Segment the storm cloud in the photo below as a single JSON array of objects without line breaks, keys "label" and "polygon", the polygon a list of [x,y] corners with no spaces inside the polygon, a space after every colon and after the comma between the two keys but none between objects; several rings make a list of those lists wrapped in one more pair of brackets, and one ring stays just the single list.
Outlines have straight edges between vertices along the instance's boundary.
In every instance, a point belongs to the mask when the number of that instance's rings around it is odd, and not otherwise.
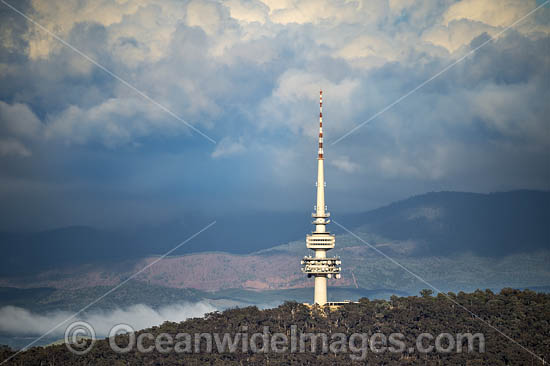
[{"label": "storm cloud", "polygon": [[[250,210],[308,211],[313,201],[318,90],[323,88],[327,168],[327,202],[333,211],[348,212],[368,209],[414,194],[435,190],[492,191],[522,188],[550,189],[549,67],[550,63],[550,9],[545,5],[508,30],[504,30],[542,3],[537,1],[507,0],[490,2],[460,1],[261,1],[257,0],[203,1],[140,1],[124,2],[104,1],[14,1],[12,5],[178,116],[218,142],[214,144],[5,5],[0,3],[0,192],[3,229],[73,225],[116,225],[169,220],[191,211],[211,215]],[[487,40],[493,40],[341,141],[333,142]]]}]

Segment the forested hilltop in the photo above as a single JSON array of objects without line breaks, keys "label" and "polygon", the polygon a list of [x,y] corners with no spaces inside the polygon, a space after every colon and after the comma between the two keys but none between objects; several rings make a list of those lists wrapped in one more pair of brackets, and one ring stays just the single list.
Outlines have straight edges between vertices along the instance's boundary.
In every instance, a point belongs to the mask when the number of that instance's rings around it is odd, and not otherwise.
[{"label": "forested hilltop", "polygon": [[[37,347],[16,355],[5,364],[14,365],[200,365],[204,364],[227,365],[296,365],[323,365],[348,364],[363,355],[362,363],[382,365],[536,365],[550,359],[550,295],[526,290],[503,289],[498,295],[489,290],[434,296],[427,290],[417,297],[392,297],[389,301],[361,299],[358,303],[347,304],[336,310],[311,308],[295,302],[288,302],[276,308],[263,310],[254,307],[240,308],[206,314],[205,318],[194,318],[180,323],[166,322],[159,326],[137,332],[135,336],[151,332],[151,340],[146,339],[144,345],[151,347],[151,352],[141,353],[134,350],[124,354],[113,352],[107,340],[98,340],[88,354],[81,356],[71,353],[63,344],[44,348]],[[326,333],[329,341],[329,350],[323,350],[322,337],[318,338],[316,350],[311,352],[311,338],[304,338],[305,352],[291,351],[291,341],[286,352],[254,352],[250,347],[243,353],[240,342],[235,352],[230,352],[227,343],[223,353],[218,352],[215,339],[213,353],[205,353],[207,343],[204,337],[199,344],[201,352],[194,353],[194,342],[190,343],[189,353],[161,344],[166,353],[157,352],[152,339],[165,332],[175,339],[178,333],[194,334],[198,333],[223,334],[228,332],[233,340],[238,333],[252,339],[253,333],[263,333],[268,326],[270,335],[281,333],[291,339],[293,331],[300,333]],[[485,341],[484,352],[480,352],[479,342],[473,342],[473,352],[468,352],[464,339],[451,346],[452,339],[443,340],[441,344],[449,353],[432,351],[425,353],[413,348],[422,333],[431,333],[434,337],[445,332],[453,337],[458,334],[481,333]],[[349,337],[355,333],[371,336],[378,332],[389,338],[391,334],[402,333],[402,352],[391,352],[378,340],[361,350],[360,337],[355,338],[355,347],[335,343],[333,336],[339,333]],[[128,344],[129,335],[118,335],[115,343],[122,348]],[[3,347],[0,351],[0,360],[4,360],[16,352]],[[258,336],[253,343],[261,350],[263,338]],[[434,339],[424,338],[423,349],[434,343]],[[400,344],[390,341],[386,346],[392,345],[394,351]],[[463,345],[462,352],[455,352],[459,342]]]}]

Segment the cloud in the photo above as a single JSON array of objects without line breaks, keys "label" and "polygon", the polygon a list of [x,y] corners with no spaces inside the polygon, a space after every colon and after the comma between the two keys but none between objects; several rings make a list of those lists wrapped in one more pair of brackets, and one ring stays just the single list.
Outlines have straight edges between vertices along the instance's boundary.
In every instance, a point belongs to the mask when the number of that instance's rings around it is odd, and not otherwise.
[{"label": "cloud", "polygon": [[[525,16],[539,5],[535,0],[528,1],[514,0],[490,1],[490,2],[470,0],[463,0],[450,5],[442,16],[441,23],[425,30],[422,39],[436,45],[444,47],[452,53],[460,48],[467,45],[475,38],[485,33],[491,36],[505,36],[501,31],[515,23],[514,30],[536,38],[546,35],[550,32],[550,27],[546,24],[537,21],[536,14],[532,16]],[[546,9],[541,9],[539,13],[545,13]]]},{"label": "cloud", "polygon": [[37,138],[41,133],[43,127],[40,121],[32,111],[28,105],[20,103],[8,104],[0,100],[0,132],[4,135],[8,135],[26,138]]},{"label": "cloud", "polygon": [[140,137],[152,134],[167,134],[180,133],[177,131],[187,131],[188,127],[176,119],[166,115],[155,106],[147,102],[133,98],[113,98],[86,109],[73,105],[56,115],[50,116],[46,125],[45,134],[47,138],[62,141],[71,144],[80,144],[92,141],[99,142],[111,147],[130,142]]},{"label": "cloud", "polygon": [[342,156],[338,157],[332,157],[329,161],[330,164],[343,171],[347,173],[353,173],[359,170],[360,166],[356,163],[352,162],[348,156]]},{"label": "cloud", "polygon": [[224,3],[229,9],[231,17],[240,21],[251,22],[258,22],[264,24],[267,19],[269,11],[269,7],[261,2],[253,0],[231,0]]},{"label": "cloud", "polygon": [[214,158],[218,158],[225,157],[242,153],[246,150],[246,148],[241,137],[236,141],[229,138],[224,138],[217,144],[215,149],[211,155]]},{"label": "cloud", "polygon": [[[346,78],[336,81],[329,80],[321,75],[302,70],[292,69],[282,74],[277,81],[277,85],[273,90],[272,95],[262,101],[259,112],[261,116],[259,121],[262,127],[268,130],[286,128],[294,133],[309,136],[315,136],[318,132],[318,124],[315,117],[318,111],[319,90],[324,88],[325,106],[324,111],[327,118],[326,129],[334,131],[345,131],[347,127],[343,122],[349,121],[358,108],[353,102],[362,95],[358,91],[361,81],[357,79]],[[338,120],[337,124],[330,121]],[[304,106],[308,106],[307,110]]]},{"label": "cloud", "polygon": [[221,8],[214,3],[199,1],[191,1],[187,6],[186,21],[189,26],[199,26],[210,36],[217,34],[220,30],[223,20],[223,16],[221,12]]},{"label": "cloud", "polygon": [[400,47],[396,47],[392,39],[380,32],[370,33],[361,35],[345,43],[336,53],[336,55],[351,62],[355,65],[365,68],[376,67],[382,66],[388,62],[392,62],[399,59]]},{"label": "cloud", "polygon": [[[116,26],[121,23],[132,19],[133,15],[142,16],[142,26],[153,20],[138,12],[147,7],[158,6],[159,2],[134,1],[128,2],[117,2],[106,0],[92,1],[45,2],[38,0],[32,0],[32,6],[33,10],[32,15],[37,22],[62,38],[66,38],[77,24],[88,23],[95,23],[105,27],[113,26],[114,29],[121,29]],[[41,31],[37,26],[31,25],[26,36],[28,43],[28,52],[31,59],[41,59],[51,57],[52,53],[59,51],[63,47],[57,40]],[[171,10],[175,16],[174,2],[168,2],[158,9]],[[134,30],[146,35],[147,27],[140,29],[135,26]],[[166,21],[158,24],[166,25]]]},{"label": "cloud", "polygon": [[430,144],[430,146],[423,148],[420,147],[414,150],[404,151],[379,157],[377,163],[382,174],[390,178],[414,178],[420,180],[437,180],[443,178],[448,171],[447,165],[450,161],[453,153],[457,152],[453,147],[440,144]]},{"label": "cloud", "polygon": [[465,19],[458,20],[453,20],[446,25],[432,27],[423,34],[422,39],[435,45],[443,47],[452,53],[463,47],[468,45],[475,38],[482,34],[486,33],[491,36],[496,35],[499,31],[499,29],[487,24],[477,21],[472,21]]},{"label": "cloud", "polygon": [[386,1],[345,2],[325,0],[309,0],[297,2],[291,1],[273,1],[269,0],[264,2],[270,7],[270,18],[273,22],[283,24],[295,23],[299,24],[310,23],[318,24],[324,22],[332,25],[344,23],[357,23],[362,21],[366,23],[375,22],[384,18],[388,11],[388,5]]},{"label": "cloud", "polygon": [[[523,143],[528,142],[533,147],[540,145],[550,149],[550,131],[547,124],[542,117],[542,113],[549,113],[550,109],[547,105],[536,102],[541,92],[535,83],[523,84],[511,85],[506,88],[502,88],[497,85],[490,84],[483,87],[470,94],[472,114],[474,118],[479,119],[485,123],[487,127],[508,139],[513,139],[521,141]],[[529,110],[522,111],[518,110],[516,103],[518,99],[524,101],[531,100]]]},{"label": "cloud", "polygon": [[444,22],[447,24],[453,20],[467,19],[481,22],[496,27],[505,27],[510,25],[536,7],[537,5],[536,0],[512,0],[490,1],[489,2],[472,0],[462,0],[451,5],[446,12],[444,16]]},{"label": "cloud", "polygon": [[10,105],[4,102],[0,101],[0,156],[5,157],[13,156],[16,157],[28,157],[32,155],[32,152],[26,144],[41,137],[43,133],[43,126],[41,122],[26,104],[16,103]]},{"label": "cloud", "polygon": [[0,156],[9,156],[11,155],[16,156],[27,157],[32,155],[31,151],[25,147],[22,143],[16,140],[6,139],[0,139]]},{"label": "cloud", "polygon": [[[481,191],[515,188],[549,189],[547,114],[550,89],[547,82],[548,10],[546,6],[404,99],[404,95],[537,6],[535,1],[371,1],[351,2],[318,0],[137,1],[129,2],[70,0],[62,2],[32,1],[24,11],[173,112],[220,142],[214,147],[178,121],[8,9],[0,12],[0,111],[1,169],[7,180],[28,182],[23,186],[49,188],[0,188],[0,196],[14,201],[35,197],[34,218],[46,217],[46,200],[61,201],[74,195],[95,203],[58,217],[80,217],[80,223],[95,217],[105,217],[100,207],[120,201],[116,216],[146,220],[133,207],[156,207],[151,212],[175,212],[184,207],[189,210],[223,208],[218,196],[237,197],[245,181],[259,184],[266,206],[297,211],[310,204],[306,191],[314,173],[319,89],[325,90],[324,123],[327,169],[334,169],[330,186],[343,210],[366,209],[357,199],[346,202],[350,187],[373,206],[429,190],[455,189]],[[217,172],[231,183],[218,188],[208,185]],[[376,117],[337,144],[331,143],[372,116]],[[247,196],[238,198],[240,207],[257,206],[257,199]],[[277,198],[291,187],[295,194],[287,203]],[[29,223],[30,211],[21,210],[21,223]],[[193,200],[183,204],[165,198],[175,196]],[[2,218],[12,218],[6,207]],[[246,164],[246,177],[238,172]],[[185,162],[185,174],[177,168]]]},{"label": "cloud", "polygon": [[73,313],[64,311],[55,311],[44,314],[35,313],[20,307],[8,306],[0,308],[0,332],[17,335],[41,335],[56,327],[50,334],[62,337],[66,328],[73,322],[80,320],[88,322],[94,329],[97,337],[106,337],[113,326],[122,323],[127,324],[138,330],[161,324],[166,321],[180,322],[193,317],[200,317],[209,312],[218,310],[207,302],[198,302],[196,303],[189,303],[175,304],[155,309],[142,304],[133,305],[123,309],[91,311],[66,321],[72,317]]}]

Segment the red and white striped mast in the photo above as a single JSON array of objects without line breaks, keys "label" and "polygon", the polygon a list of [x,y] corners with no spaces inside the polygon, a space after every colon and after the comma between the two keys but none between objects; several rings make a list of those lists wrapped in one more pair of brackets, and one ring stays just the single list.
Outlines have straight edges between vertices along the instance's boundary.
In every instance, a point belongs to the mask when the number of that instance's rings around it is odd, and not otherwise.
[{"label": "red and white striped mast", "polygon": [[322,90],[320,90],[319,105],[320,103],[319,123],[319,142],[318,159],[323,159],[323,139],[322,120]]},{"label": "red and white striped mast", "polygon": [[317,197],[316,212],[317,216],[316,225],[316,232],[325,232],[325,225],[330,221],[324,219],[329,216],[329,214],[325,215],[325,204],[324,189],[325,185],[324,176],[324,163],[323,140],[322,117],[322,90],[320,90],[320,97],[319,102],[320,106],[319,119],[319,134],[318,157],[318,167],[317,190]]}]

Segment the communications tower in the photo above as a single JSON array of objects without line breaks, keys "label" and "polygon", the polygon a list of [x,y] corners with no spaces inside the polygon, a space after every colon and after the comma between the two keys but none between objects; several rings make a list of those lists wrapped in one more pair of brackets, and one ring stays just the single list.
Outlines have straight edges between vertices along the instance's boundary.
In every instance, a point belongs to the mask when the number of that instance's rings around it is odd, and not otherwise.
[{"label": "communications tower", "polygon": [[316,184],[317,190],[317,203],[312,214],[313,222],[315,229],[311,234],[306,236],[306,245],[308,249],[314,250],[315,256],[305,256],[301,262],[302,266],[302,272],[306,273],[309,277],[315,277],[314,290],[314,303],[322,306],[327,303],[327,279],[334,277],[337,279],[340,278],[341,266],[341,262],[339,257],[327,257],[327,251],[334,248],[335,244],[335,236],[326,230],[326,225],[331,221],[328,219],[330,215],[325,204],[324,189],[326,185],[324,179],[323,127],[322,116],[322,89],[320,95],[319,131],[318,162],[318,175]]}]

